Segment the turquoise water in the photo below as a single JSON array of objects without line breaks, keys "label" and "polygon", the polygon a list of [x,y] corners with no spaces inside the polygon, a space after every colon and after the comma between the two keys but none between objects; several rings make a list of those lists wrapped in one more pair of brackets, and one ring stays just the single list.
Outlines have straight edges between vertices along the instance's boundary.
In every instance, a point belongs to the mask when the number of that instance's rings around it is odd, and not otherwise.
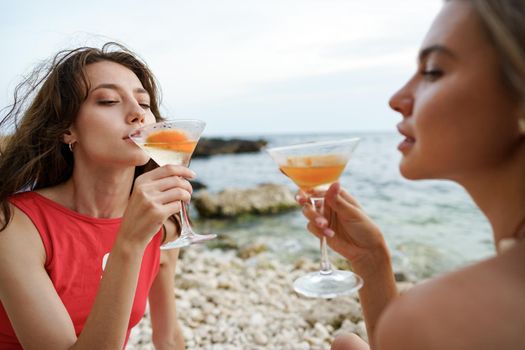
[{"label": "turquoise water", "polygon": [[[394,253],[396,264],[403,264],[411,269],[419,277],[426,277],[458,267],[494,254],[490,226],[464,190],[454,183],[443,181],[409,181],[402,178],[398,170],[400,155],[396,148],[401,139],[400,135],[387,133],[356,134],[253,136],[269,140],[269,147],[308,141],[333,139],[358,136],[361,140],[341,179],[341,183],[353,194],[382,230],[387,242]],[[241,244],[259,240],[270,246],[271,250],[284,259],[294,259],[301,256],[318,257],[318,240],[305,230],[306,222],[299,210],[279,215],[224,221],[202,221],[195,217],[197,226],[202,230],[211,230],[221,235],[228,235]],[[264,151],[256,154],[223,155],[205,159],[194,159],[190,167],[198,173],[198,180],[206,184],[210,192],[217,192],[229,187],[246,188],[267,182],[285,184],[295,191],[293,183],[279,172],[277,167]]]}]

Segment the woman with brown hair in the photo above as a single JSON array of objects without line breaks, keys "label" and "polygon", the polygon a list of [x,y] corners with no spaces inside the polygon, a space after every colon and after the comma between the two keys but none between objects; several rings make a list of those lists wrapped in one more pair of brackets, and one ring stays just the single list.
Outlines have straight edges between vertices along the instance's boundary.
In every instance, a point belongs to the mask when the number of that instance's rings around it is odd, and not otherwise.
[{"label": "woman with brown hair", "polygon": [[184,343],[176,317],[173,289],[175,263],[179,251],[159,251],[160,244],[178,233],[176,221],[167,220],[180,210],[180,200],[189,201],[192,189],[186,178],[195,176],[189,169],[177,166],[156,167],[149,159],[127,136],[142,125],[162,120],[159,110],[158,92],[154,76],[140,59],[121,45],[109,43],[99,49],[86,47],[60,52],[50,64],[36,71],[16,89],[15,100],[0,123],[3,130],[14,129],[0,156],[0,298],[0,349],[121,349],[126,345],[130,330],[142,317],[149,297],[154,343],[157,349],[184,349]]},{"label": "woman with brown hair", "polygon": [[309,221],[309,229],[318,236],[327,235],[329,245],[351,262],[354,271],[364,278],[364,286],[359,293],[371,346],[355,335],[339,336],[332,345],[332,350],[371,349],[392,350],[525,349],[525,175],[525,0],[452,0],[446,2],[427,34],[420,51],[417,71],[390,100],[390,106],[403,117],[397,128],[404,138],[398,148],[402,155],[399,171],[408,179],[449,179],[463,186],[490,222],[497,253],[494,257],[419,284],[401,296],[397,295],[389,252],[379,229],[366,215],[356,200],[335,183],[327,192],[324,216],[316,214],[308,204],[303,211]]}]

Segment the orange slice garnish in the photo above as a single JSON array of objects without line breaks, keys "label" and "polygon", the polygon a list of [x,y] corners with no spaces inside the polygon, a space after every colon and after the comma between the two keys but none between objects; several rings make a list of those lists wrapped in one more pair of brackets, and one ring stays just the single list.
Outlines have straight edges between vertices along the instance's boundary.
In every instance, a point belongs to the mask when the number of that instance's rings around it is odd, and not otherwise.
[{"label": "orange slice garnish", "polygon": [[188,153],[192,153],[196,146],[197,141],[191,140],[189,138],[185,132],[181,130],[160,130],[162,131],[155,132],[149,135],[146,140],[146,146],[151,147],[166,149],[181,152]]}]

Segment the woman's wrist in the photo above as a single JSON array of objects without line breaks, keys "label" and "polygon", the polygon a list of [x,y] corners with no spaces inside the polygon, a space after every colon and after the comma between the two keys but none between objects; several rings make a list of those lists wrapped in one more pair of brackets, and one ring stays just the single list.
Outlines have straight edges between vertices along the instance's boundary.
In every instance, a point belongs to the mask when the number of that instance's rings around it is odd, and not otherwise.
[{"label": "woman's wrist", "polygon": [[112,253],[118,251],[120,255],[124,258],[129,257],[140,256],[144,253],[147,243],[137,240],[131,240],[123,238],[119,235],[115,241],[115,243],[112,249]]},{"label": "woman's wrist", "polygon": [[385,242],[383,242],[372,250],[356,259],[351,262],[352,270],[364,278],[370,275],[375,275],[380,272],[384,272],[393,273],[392,267],[391,256],[388,248]]}]

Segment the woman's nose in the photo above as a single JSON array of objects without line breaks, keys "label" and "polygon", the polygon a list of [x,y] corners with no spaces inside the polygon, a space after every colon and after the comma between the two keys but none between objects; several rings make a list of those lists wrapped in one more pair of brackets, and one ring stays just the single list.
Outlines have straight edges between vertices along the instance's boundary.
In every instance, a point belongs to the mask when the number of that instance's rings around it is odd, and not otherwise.
[{"label": "woman's nose", "polygon": [[144,110],[139,106],[134,108],[130,111],[128,118],[128,121],[131,123],[138,123],[142,124],[144,123],[146,114]]},{"label": "woman's nose", "polygon": [[394,94],[389,101],[389,106],[394,110],[406,117],[411,116],[412,112],[414,100],[412,96],[406,91],[406,86],[405,86]]}]

